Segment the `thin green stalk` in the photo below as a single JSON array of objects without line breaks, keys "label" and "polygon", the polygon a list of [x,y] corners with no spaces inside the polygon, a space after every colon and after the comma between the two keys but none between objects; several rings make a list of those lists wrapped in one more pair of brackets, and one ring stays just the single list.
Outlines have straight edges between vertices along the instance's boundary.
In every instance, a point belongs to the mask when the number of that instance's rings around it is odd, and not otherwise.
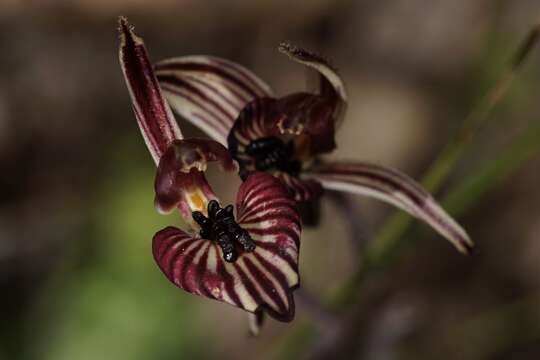
[{"label": "thin green stalk", "polygon": [[[450,192],[442,201],[443,206],[456,216],[462,215],[479,201],[485,195],[503,183],[529,159],[540,152],[540,127],[525,130],[510,143],[497,157],[486,163]],[[332,304],[339,307],[352,302],[357,294],[357,285],[367,274],[380,268],[381,263],[376,264],[372,263],[354,275],[344,283],[336,293]],[[396,242],[392,247],[385,249],[385,255],[391,259],[400,245]],[[407,232],[403,232],[403,237],[407,237]]]},{"label": "thin green stalk", "polygon": [[[506,93],[516,75],[540,37],[540,21],[530,32],[517,51],[507,69],[493,87],[464,120],[461,128],[449,142],[437,159],[424,175],[422,182],[430,192],[436,192],[442,185],[448,177],[451,171],[462,156],[478,130],[485,124],[492,110],[500,101]],[[502,182],[513,173],[529,158],[540,151],[540,129],[536,129],[522,135],[515,141],[496,159],[481,168],[477,173],[473,174],[463,183],[446,197],[444,203],[454,212],[461,213],[473,206],[480,197]],[[358,291],[357,286],[368,272],[383,265],[383,259],[397,248],[399,240],[408,229],[412,221],[411,217],[399,213],[389,218],[370,247],[365,251],[362,269],[345,282],[329,301],[330,306],[339,306],[351,302],[355,297]],[[280,348],[280,358],[289,358],[289,355],[302,353],[306,346],[305,341],[298,342],[292,341]],[[292,336],[296,339],[309,339],[313,334],[313,328],[307,324],[301,324]]]},{"label": "thin green stalk", "polygon": [[[524,130],[499,156],[488,162],[472,174],[445,197],[443,205],[454,213],[459,215],[464,213],[475,205],[482,197],[507,181],[509,177],[522,167],[531,157],[540,154],[540,127]],[[288,355],[301,353],[306,347],[306,343],[314,334],[314,328],[307,323],[303,323],[298,326],[293,335],[294,340],[286,343],[280,349],[280,359],[294,358]],[[362,277],[368,274],[365,272],[360,272],[345,282],[339,290],[329,300],[328,304],[333,307],[340,308],[354,301],[358,293],[357,285]],[[295,340],[302,339],[302,341]]]},{"label": "thin green stalk", "polygon": [[480,200],[480,198],[491,191],[502,183],[506,181],[508,177],[514,173],[529,159],[534,155],[540,152],[540,127],[532,129],[524,130],[522,134],[516,138],[508,148],[493,160],[476,172],[474,176],[470,176],[459,185],[443,199],[443,205],[453,214],[458,216],[464,213],[476,203]]},{"label": "thin green stalk", "polygon": [[[452,170],[461,158],[480,128],[487,122],[492,111],[506,94],[517,74],[522,67],[540,37],[540,22],[534,26],[518,48],[509,64],[493,87],[487,92],[464,120],[460,129],[451,139],[435,161],[422,178],[422,184],[432,193],[437,192],[447,179]],[[411,224],[414,219],[402,213],[396,213],[389,218],[382,227],[380,231],[365,253],[365,266],[370,267],[378,267],[386,256],[387,252],[393,248]]]}]

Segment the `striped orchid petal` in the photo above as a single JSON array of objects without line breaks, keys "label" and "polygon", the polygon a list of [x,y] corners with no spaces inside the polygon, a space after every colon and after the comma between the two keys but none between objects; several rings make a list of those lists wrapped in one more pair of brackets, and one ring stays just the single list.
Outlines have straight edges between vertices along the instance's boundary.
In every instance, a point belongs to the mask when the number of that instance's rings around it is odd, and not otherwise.
[{"label": "striped orchid petal", "polygon": [[187,120],[204,131],[215,140],[225,145],[228,133],[238,115],[244,106],[252,100],[259,97],[272,96],[272,91],[270,87],[249,70],[238,64],[221,58],[209,56],[184,56],[165,60],[155,64],[155,72],[166,97],[173,109]]},{"label": "striped orchid petal", "polygon": [[237,214],[238,224],[249,233],[255,244],[255,249],[250,252],[242,252],[234,262],[225,261],[222,249],[215,241],[190,235],[174,227],[165,228],[155,235],[153,241],[153,255],[158,265],[169,280],[179,287],[193,294],[203,296],[233,305],[255,314],[265,311],[278,320],[289,321],[293,320],[295,308],[292,293],[299,283],[298,268],[298,259],[300,228],[300,220],[293,201],[289,198],[286,190],[280,182],[270,175],[262,173],[253,173],[240,187],[237,198]]},{"label": "striped orchid petal", "polygon": [[273,175],[279,179],[285,184],[294,200],[298,202],[305,202],[313,200],[318,198],[323,192],[323,188],[319,182],[315,180],[301,179],[297,177],[284,172],[275,172]]},{"label": "striped orchid petal", "polygon": [[208,163],[217,161],[223,171],[237,171],[237,167],[224,146],[212,140],[196,139],[175,140],[160,159],[155,182],[155,205],[157,210],[162,213],[169,213],[177,207],[188,224],[194,225],[192,215],[193,210],[205,213],[210,200],[216,199],[215,195],[204,176]]},{"label": "striped orchid petal", "polygon": [[246,152],[246,147],[252,142],[264,138],[279,135],[275,120],[276,114],[272,113],[276,102],[275,98],[257,98],[247,105],[240,113],[229,133],[227,138],[228,148],[232,156],[239,162],[242,174],[248,173],[256,170],[256,162],[254,157]]},{"label": "striped orchid petal", "polygon": [[239,162],[242,174],[257,170],[264,171],[275,169],[294,174],[300,170],[301,162],[310,158],[316,154],[330,151],[335,148],[333,122],[328,120],[331,115],[331,109],[326,100],[319,96],[303,93],[297,93],[279,99],[269,98],[257,98],[247,105],[240,113],[227,139],[229,151],[234,158]]},{"label": "striped orchid petal", "polygon": [[135,35],[132,27],[122,16],[119,20],[119,30],[121,43],[119,53],[120,63],[131,98],[133,108],[138,124],[147,146],[156,164],[161,156],[175,139],[181,139],[182,135],[169,107],[163,96],[152,68],[143,40]]},{"label": "striped orchid petal", "polygon": [[424,221],[446,238],[462,253],[468,254],[474,245],[463,228],[458,224],[444,211],[427,191],[409,177],[395,170],[363,162],[355,163],[333,163],[319,164],[303,174],[306,178],[319,181],[325,189],[344,191],[373,197],[390,203],[416,217]]},{"label": "striped orchid petal", "polygon": [[315,70],[320,74],[319,87],[319,94],[324,97],[332,101],[333,105],[333,118],[336,122],[335,127],[337,128],[341,123],[345,114],[347,103],[347,94],[344,83],[334,67],[325,59],[321,56],[296,46],[288,42],[282,42],[279,47],[279,51],[285,54],[294,61],[309,67]]}]

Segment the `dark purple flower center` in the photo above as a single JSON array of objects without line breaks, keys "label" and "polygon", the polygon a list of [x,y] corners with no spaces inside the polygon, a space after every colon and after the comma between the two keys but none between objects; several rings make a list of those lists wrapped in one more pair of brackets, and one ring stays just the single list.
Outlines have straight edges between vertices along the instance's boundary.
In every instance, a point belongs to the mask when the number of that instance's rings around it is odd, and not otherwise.
[{"label": "dark purple flower center", "polygon": [[299,161],[294,159],[294,146],[292,142],[286,143],[278,137],[272,136],[268,137],[260,138],[250,142],[245,149],[246,154],[252,157],[256,170],[261,171],[265,171],[275,169],[288,173],[294,176],[298,175],[301,165]]},{"label": "dark purple flower center", "polygon": [[192,217],[197,223],[201,227],[200,234],[202,238],[214,241],[220,246],[223,252],[224,261],[233,262],[238,258],[239,251],[251,252],[255,250],[256,245],[247,231],[241,228],[235,220],[233,210],[233,205],[229,205],[222,209],[216,200],[211,200],[208,204],[208,217],[198,211],[192,212]]}]

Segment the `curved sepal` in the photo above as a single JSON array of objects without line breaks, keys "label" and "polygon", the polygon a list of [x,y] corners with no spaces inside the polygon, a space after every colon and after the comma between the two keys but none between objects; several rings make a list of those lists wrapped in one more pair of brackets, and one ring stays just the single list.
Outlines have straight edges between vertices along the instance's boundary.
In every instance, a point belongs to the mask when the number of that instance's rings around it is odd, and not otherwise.
[{"label": "curved sepal", "polygon": [[168,213],[178,207],[184,219],[193,225],[192,212],[199,211],[206,213],[209,200],[217,199],[215,195],[204,176],[208,163],[216,161],[223,171],[237,171],[237,166],[230,156],[226,148],[214,141],[201,139],[186,139],[174,141],[161,158],[155,180],[155,205],[157,210],[162,213]]},{"label": "curved sepal", "polygon": [[122,16],[119,20],[120,46],[119,55],[120,63],[132,102],[132,106],[140,129],[146,144],[156,164],[161,156],[175,139],[181,139],[182,135],[169,107],[163,96],[152,68],[143,40],[135,35],[132,26]]},{"label": "curved sepal", "polygon": [[184,56],[160,61],[155,66],[156,75],[172,108],[187,120],[204,131],[215,140],[225,145],[228,133],[242,108],[253,99],[259,97],[272,96],[272,91],[269,86],[253,73],[241,65],[221,58],[209,56]]},{"label": "curved sepal", "polygon": [[238,223],[249,233],[256,245],[255,251],[241,253],[235,262],[224,262],[222,249],[213,241],[194,237],[177,228],[169,227],[162,230],[155,235],[153,241],[153,255],[158,265],[169,280],[179,287],[194,294],[225,302],[255,314],[264,310],[279,321],[291,321],[294,316],[294,301],[292,293],[299,283],[298,272],[298,258],[300,227],[300,221],[293,202],[279,181],[267,174],[258,173],[249,177],[241,186],[238,196]]},{"label": "curved sepal", "polygon": [[392,204],[427,223],[448,240],[461,252],[465,254],[469,253],[474,245],[465,231],[451,216],[447,214],[426,190],[408,176],[395,170],[364,162],[355,163],[333,163],[319,164],[303,174],[308,178],[319,181],[325,189],[344,191],[376,198]]},{"label": "curved sepal", "polygon": [[319,94],[324,97],[332,101],[335,124],[336,129],[341,124],[347,107],[347,94],[344,83],[337,71],[329,62],[321,56],[296,46],[288,42],[284,42],[279,45],[279,51],[285,54],[294,61],[309,67],[315,70],[320,74],[319,89]]}]

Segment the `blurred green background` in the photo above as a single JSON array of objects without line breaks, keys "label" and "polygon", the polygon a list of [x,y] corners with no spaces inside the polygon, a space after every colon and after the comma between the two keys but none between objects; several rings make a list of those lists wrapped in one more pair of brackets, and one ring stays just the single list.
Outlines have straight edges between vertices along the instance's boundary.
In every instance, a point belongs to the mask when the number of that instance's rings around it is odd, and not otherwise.
[{"label": "blurred green background", "polygon": [[[186,294],[169,283],[154,264],[150,249],[152,234],[166,225],[184,226],[177,215],[161,216],[153,210],[153,164],[137,128],[118,62],[117,15],[126,15],[144,39],[153,60],[182,55],[211,53],[247,65],[283,95],[304,88],[304,70],[276,51],[279,42],[288,39],[326,55],[338,67],[348,86],[351,102],[334,157],[368,160],[398,168],[418,179],[459,127],[461,121],[501,72],[518,44],[540,16],[540,3],[536,0],[499,1],[491,0],[297,1],[109,0],[33,1],[1,0],[0,9],[0,359],[84,360],[89,359],[246,359],[311,358],[378,359],[540,359],[540,156],[535,156],[539,139],[540,51],[534,52],[503,102],[498,105],[437,197],[441,199],[462,185],[466,194],[448,201],[478,246],[478,253],[466,259],[433,232],[418,224],[404,235],[400,247],[356,288],[354,301],[338,307],[333,299],[337,289],[363,265],[360,256],[392,211],[388,206],[362,198],[347,199],[357,211],[363,228],[351,242],[348,223],[343,219],[343,201],[324,200],[321,227],[304,230],[301,257],[302,286],[311,297],[329,305],[326,313],[303,296],[298,300],[296,320],[290,325],[268,321],[259,338],[248,338],[245,313],[229,306]],[[233,199],[238,181],[212,172],[208,178],[223,199]],[[204,136],[200,131],[180,120],[185,136]]]}]

